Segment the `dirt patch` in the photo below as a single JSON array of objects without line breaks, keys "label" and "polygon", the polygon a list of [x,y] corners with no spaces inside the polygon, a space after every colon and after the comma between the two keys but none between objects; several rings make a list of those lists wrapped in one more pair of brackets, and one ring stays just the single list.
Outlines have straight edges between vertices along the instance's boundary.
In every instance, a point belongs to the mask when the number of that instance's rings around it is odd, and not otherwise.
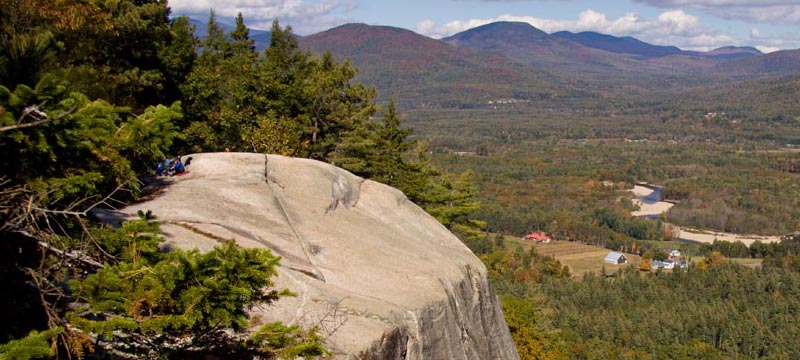
[{"label": "dirt patch", "polygon": [[686,228],[680,228],[679,226],[677,235],[680,240],[701,243],[711,244],[716,240],[733,242],[740,241],[749,247],[753,242],[758,241],[765,243],[780,242],[780,236],[765,236],[727,233],[708,231],[702,231]]}]

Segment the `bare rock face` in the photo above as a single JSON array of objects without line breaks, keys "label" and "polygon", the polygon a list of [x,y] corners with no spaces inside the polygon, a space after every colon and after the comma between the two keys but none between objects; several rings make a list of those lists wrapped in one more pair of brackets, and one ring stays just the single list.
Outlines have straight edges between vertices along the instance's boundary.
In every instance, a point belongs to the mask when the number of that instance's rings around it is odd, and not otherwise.
[{"label": "bare rock face", "polygon": [[286,288],[297,294],[255,311],[253,317],[258,324],[278,320],[307,327],[318,326],[337,358],[380,359],[519,359],[483,265],[455,236],[394,188],[357,177],[343,170],[321,162],[270,155],[237,153],[193,154],[188,174],[170,179],[171,183],[155,199],[121,210],[128,217],[140,210],[151,210],[160,219],[168,246],[208,250],[224,239],[234,239],[242,247],[267,247],[282,258],[276,283],[278,288]]}]

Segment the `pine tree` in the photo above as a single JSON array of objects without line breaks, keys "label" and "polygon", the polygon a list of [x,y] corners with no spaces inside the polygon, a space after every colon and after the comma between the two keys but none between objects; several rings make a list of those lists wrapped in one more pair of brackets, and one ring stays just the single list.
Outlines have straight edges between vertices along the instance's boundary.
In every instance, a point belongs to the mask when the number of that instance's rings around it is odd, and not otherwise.
[{"label": "pine tree", "polygon": [[201,47],[203,51],[203,56],[200,57],[205,60],[223,58],[227,56],[230,46],[223,29],[219,25],[216,20],[215,10],[214,12],[213,8],[210,12],[206,30],[206,37],[201,42]]},{"label": "pine tree", "polygon": [[256,56],[257,54],[255,51],[254,40],[250,39],[249,34],[249,29],[244,24],[243,14],[239,12],[235,20],[235,28],[229,34],[232,41],[232,52],[235,54],[244,54]]},{"label": "pine tree", "polygon": [[348,170],[357,175],[400,188],[400,184],[407,167],[403,157],[408,151],[411,143],[407,136],[411,133],[411,129],[400,129],[400,123],[393,100],[391,101],[385,113],[378,122],[369,122],[343,134],[341,143],[337,146],[331,159],[331,163]]},{"label": "pine tree", "polygon": [[[175,251],[165,253],[158,250],[157,224],[143,220],[125,223],[119,231],[106,231],[104,236],[97,237],[99,244],[112,256],[120,261],[80,280],[73,280],[68,284],[78,300],[80,310],[68,312],[65,316],[73,326],[87,334],[96,334],[104,338],[101,347],[138,356],[153,354],[175,354],[201,345],[207,352],[238,350],[244,352],[246,345],[241,338],[230,334],[241,334],[248,329],[246,308],[275,301],[280,294],[289,294],[272,289],[271,277],[275,275],[279,259],[265,249],[240,249],[231,241],[206,253]],[[83,300],[88,309],[80,307]]]}]

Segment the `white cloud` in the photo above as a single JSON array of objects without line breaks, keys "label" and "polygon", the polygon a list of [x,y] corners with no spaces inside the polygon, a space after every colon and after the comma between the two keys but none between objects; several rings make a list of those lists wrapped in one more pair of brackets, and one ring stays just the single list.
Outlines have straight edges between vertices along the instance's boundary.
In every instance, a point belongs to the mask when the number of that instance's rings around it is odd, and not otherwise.
[{"label": "white cloud", "polygon": [[759,31],[758,37],[752,39],[754,46],[763,52],[771,52],[783,49],[795,49],[800,47],[800,35],[796,33],[788,33],[780,35],[775,35],[760,33]]},{"label": "white cloud", "polygon": [[635,0],[635,1],[659,7],[665,8],[689,6],[696,7],[717,7],[740,6],[761,6],[784,5],[796,5],[798,0]]},{"label": "white cloud", "polygon": [[764,53],[768,53],[778,51],[781,49],[777,47],[767,46],[756,46],[756,48],[760,51]]},{"label": "white cloud", "polygon": [[800,5],[797,0],[633,0],[638,2],[661,8],[687,8],[700,9],[715,16],[726,19],[735,19],[758,22],[800,23]]},{"label": "white cloud", "polygon": [[667,30],[669,35],[683,35],[689,37],[702,32],[707,32],[711,30],[701,28],[698,17],[686,13],[682,10],[672,10],[661,13],[658,17],[658,21],[657,23],[662,30]]},{"label": "white cloud", "polygon": [[278,19],[282,25],[291,25],[296,33],[306,34],[324,30],[343,22],[344,20],[337,18],[338,14],[345,13],[353,9],[355,5],[351,2],[343,4],[336,0],[229,0],[170,0],[169,5],[175,15],[188,15],[203,20],[207,19],[210,9],[214,8],[218,21],[227,22],[241,12],[249,28],[266,29],[270,27],[273,20]]},{"label": "white cloud", "polygon": [[433,20],[427,19],[420,22],[416,25],[416,31],[420,33],[426,34],[430,34],[436,32],[436,24]]},{"label": "white cloud", "polygon": [[766,23],[770,22],[787,23],[800,23],[800,5],[777,5],[773,6],[753,7],[733,7],[716,9],[712,11],[716,16],[727,19],[738,19],[753,22]]}]

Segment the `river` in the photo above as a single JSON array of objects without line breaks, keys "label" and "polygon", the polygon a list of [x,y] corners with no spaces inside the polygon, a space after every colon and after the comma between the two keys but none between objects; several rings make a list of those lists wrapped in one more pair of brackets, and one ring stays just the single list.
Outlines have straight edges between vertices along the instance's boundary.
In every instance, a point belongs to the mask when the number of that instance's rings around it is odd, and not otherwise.
[{"label": "river", "polygon": [[[713,243],[714,240],[721,240],[733,242],[740,241],[749,246],[756,241],[761,241],[762,243],[779,242],[780,236],[767,236],[727,233],[686,228],[673,225],[673,235],[678,237],[678,241],[700,243]],[[632,216],[638,216],[653,219],[658,219],[661,214],[668,211],[674,204],[667,202],[661,201],[661,187],[649,185],[645,186],[639,185],[635,185],[632,191],[635,196],[634,203],[640,207],[640,209],[632,212]]]}]

